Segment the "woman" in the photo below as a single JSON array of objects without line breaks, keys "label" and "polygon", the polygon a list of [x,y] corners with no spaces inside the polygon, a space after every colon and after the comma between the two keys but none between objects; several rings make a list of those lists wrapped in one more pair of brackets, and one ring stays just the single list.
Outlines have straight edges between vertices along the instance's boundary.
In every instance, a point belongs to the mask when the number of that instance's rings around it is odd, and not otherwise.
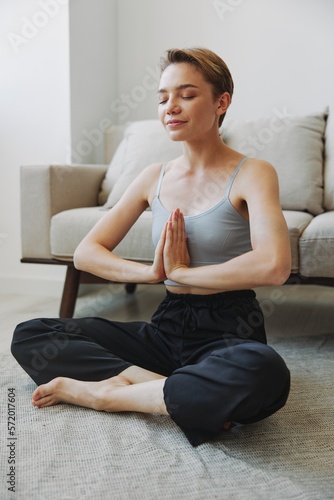
[{"label": "woman", "polygon": [[[183,155],[165,165],[155,164],[146,167],[127,190],[120,201],[104,216],[78,246],[73,261],[77,268],[116,282],[151,283],[166,282],[166,296],[149,322],[120,323],[99,318],[67,319],[36,319],[17,326],[12,345],[13,355],[39,386],[32,395],[32,404],[40,409],[60,402],[70,403],[110,412],[124,411],[169,414],[184,432],[191,444],[195,446],[212,438],[233,422],[248,423],[263,419],[283,407],[288,396],[290,382],[289,371],[281,357],[267,344],[262,313],[252,288],[264,285],[281,285],[290,274],[290,251],[288,231],[280,208],[277,176],[273,167],[266,162],[248,158],[226,146],[219,136],[219,128],[231,101],[234,84],[227,66],[217,55],[206,49],[168,50],[163,62],[159,92],[159,117],[170,139],[183,143]],[[127,261],[115,255],[113,251],[146,207],[151,207],[153,215],[152,235],[156,248],[153,265]],[[59,348],[44,366],[39,366],[32,360],[51,339],[58,340]]]}]

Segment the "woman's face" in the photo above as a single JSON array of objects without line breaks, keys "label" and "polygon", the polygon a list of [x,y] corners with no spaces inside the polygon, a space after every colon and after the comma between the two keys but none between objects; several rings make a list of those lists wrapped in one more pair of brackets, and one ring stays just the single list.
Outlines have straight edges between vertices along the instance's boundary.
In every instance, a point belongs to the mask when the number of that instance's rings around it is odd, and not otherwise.
[{"label": "woman's face", "polygon": [[162,74],[158,93],[159,105],[158,111],[159,117],[167,132],[170,138],[175,141],[180,141],[191,140],[203,137],[207,131],[215,130],[217,134],[220,105],[220,98],[214,99],[211,86],[204,78],[201,72],[191,64],[187,63],[175,63],[168,66]]}]

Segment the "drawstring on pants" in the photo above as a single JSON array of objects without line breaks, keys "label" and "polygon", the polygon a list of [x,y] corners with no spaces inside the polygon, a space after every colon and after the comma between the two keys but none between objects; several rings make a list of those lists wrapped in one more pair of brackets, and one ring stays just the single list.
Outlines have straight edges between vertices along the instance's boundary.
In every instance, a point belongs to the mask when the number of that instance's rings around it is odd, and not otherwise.
[{"label": "drawstring on pants", "polygon": [[198,327],[198,323],[197,319],[196,314],[193,313],[193,309],[194,305],[189,303],[188,301],[182,298],[170,299],[169,300],[165,308],[159,318],[158,323],[156,329],[156,334],[159,334],[160,325],[165,315],[170,308],[171,307],[180,307],[183,309],[183,313],[181,327],[181,337],[180,350],[179,354],[181,359],[184,346],[184,342],[185,332],[192,332],[196,331]]}]

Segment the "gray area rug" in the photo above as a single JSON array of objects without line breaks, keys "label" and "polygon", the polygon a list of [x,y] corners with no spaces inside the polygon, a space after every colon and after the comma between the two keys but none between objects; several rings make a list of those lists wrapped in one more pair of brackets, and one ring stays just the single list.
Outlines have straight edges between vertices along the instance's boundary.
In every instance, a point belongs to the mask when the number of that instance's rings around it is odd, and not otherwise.
[{"label": "gray area rug", "polygon": [[[61,405],[39,410],[31,406],[31,394],[35,386],[9,354],[1,358],[1,368],[0,499],[46,500],[87,499],[145,500],[168,499],[235,499],[239,500],[266,499],[334,500],[334,335],[322,335],[316,337],[271,339],[271,343],[284,357],[292,373],[292,390],[286,407],[267,420],[247,426],[236,426],[231,431],[223,432],[212,442],[192,448],[178,427],[166,416],[144,415],[131,413],[105,414],[69,405]],[[13,407],[9,406],[8,389],[15,389],[15,417],[15,436],[9,436],[8,417],[13,415]],[[7,490],[14,483],[15,493]]]}]

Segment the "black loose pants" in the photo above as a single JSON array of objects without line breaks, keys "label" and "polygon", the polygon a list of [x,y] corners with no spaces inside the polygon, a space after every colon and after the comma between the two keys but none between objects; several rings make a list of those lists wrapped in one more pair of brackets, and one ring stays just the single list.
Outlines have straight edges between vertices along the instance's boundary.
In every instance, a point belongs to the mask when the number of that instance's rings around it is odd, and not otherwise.
[{"label": "black loose pants", "polygon": [[215,436],[223,427],[224,422],[250,423],[267,417],[283,407],[288,397],[290,385],[290,373],[283,360],[266,342],[263,314],[252,290],[205,295],[167,294],[153,315],[150,322],[119,322],[98,318],[64,319],[37,319],[21,323],[15,330],[12,345],[12,353],[22,367],[38,385],[45,383],[60,375],[86,381],[99,381],[115,376],[131,365],[136,365],[167,377],[164,387],[164,398],[168,413],[184,432],[191,444],[196,446]]}]

